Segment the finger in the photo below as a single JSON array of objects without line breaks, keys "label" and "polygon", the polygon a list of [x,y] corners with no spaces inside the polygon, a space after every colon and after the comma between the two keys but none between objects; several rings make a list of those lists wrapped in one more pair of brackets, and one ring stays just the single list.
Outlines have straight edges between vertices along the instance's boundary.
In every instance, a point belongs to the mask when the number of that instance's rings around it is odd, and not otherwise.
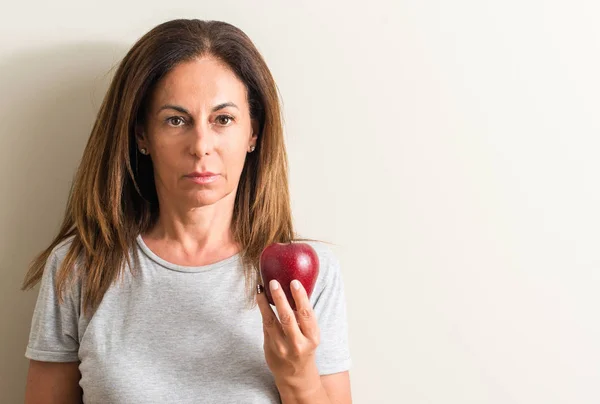
[{"label": "finger", "polygon": [[280,324],[273,310],[268,302],[265,292],[262,293],[257,293],[256,297],[258,306],[261,313],[264,331],[268,334],[270,338],[275,339],[283,339],[284,337],[282,329]]},{"label": "finger", "polygon": [[309,299],[306,291],[302,284],[297,280],[293,280],[290,286],[297,310],[296,311],[296,318],[300,329],[303,335],[317,344],[319,340],[319,331],[318,322],[311,303]]},{"label": "finger", "polygon": [[297,322],[295,316],[286,296],[280,284],[275,280],[271,280],[269,284],[271,294],[279,315],[279,321],[285,335],[292,341],[296,341],[302,334]]}]

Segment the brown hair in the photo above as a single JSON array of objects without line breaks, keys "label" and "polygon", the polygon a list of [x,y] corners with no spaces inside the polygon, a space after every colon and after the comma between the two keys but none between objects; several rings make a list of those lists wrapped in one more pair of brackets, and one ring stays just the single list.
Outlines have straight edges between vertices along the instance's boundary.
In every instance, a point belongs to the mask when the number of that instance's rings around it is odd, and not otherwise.
[{"label": "brown hair", "polygon": [[[68,284],[79,276],[85,276],[82,292],[84,310],[95,309],[112,283],[121,275],[125,262],[133,269],[128,253],[134,245],[137,235],[148,230],[156,223],[158,208],[151,159],[138,153],[135,140],[135,129],[143,119],[146,106],[156,83],[177,64],[202,56],[213,56],[226,63],[246,86],[251,116],[259,121],[259,133],[255,151],[247,156],[238,187],[233,214],[232,229],[234,240],[242,246],[241,257],[244,266],[249,303],[254,302],[254,291],[258,282],[258,264],[261,252],[270,243],[295,240],[289,196],[287,162],[279,97],[276,84],[262,56],[245,33],[227,22],[177,19],[156,26],[136,42],[120,63],[99,111],[71,189],[63,223],[55,239],[32,263],[23,283],[23,290],[30,289],[41,279],[46,262],[56,246],[72,236],[72,243],[56,277],[56,286],[60,302]],[[134,263],[139,265],[138,256],[134,253]]]}]

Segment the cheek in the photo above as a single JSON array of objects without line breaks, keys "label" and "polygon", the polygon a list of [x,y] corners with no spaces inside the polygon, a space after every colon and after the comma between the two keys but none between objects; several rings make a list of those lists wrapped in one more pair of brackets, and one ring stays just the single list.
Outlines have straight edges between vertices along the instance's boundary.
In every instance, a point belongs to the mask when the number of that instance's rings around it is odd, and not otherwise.
[{"label": "cheek", "polygon": [[224,162],[228,167],[239,167],[240,171],[244,163],[248,149],[248,139],[240,133],[228,139],[224,139],[224,141],[219,144],[220,152],[221,156],[223,156]]},{"label": "cheek", "polygon": [[226,151],[224,155],[224,162],[227,167],[228,175],[234,175],[238,178],[241,173],[245,162],[246,153],[246,149],[242,147],[236,145],[234,149],[233,148]]},{"label": "cheek", "polygon": [[163,142],[157,142],[154,146],[153,161],[155,169],[161,177],[166,177],[170,175],[175,174],[181,169],[182,163],[180,146],[173,144],[166,144]]}]

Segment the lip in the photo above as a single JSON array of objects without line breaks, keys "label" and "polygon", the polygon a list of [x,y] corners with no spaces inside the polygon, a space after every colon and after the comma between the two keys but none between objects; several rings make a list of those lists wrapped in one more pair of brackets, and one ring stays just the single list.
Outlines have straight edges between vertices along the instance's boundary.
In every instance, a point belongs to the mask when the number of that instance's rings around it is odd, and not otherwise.
[{"label": "lip", "polygon": [[204,172],[193,172],[189,174],[186,175],[186,177],[210,177],[219,175],[211,172],[206,171]]},{"label": "lip", "polygon": [[199,184],[207,184],[211,183],[215,181],[219,178],[219,174],[217,174],[210,172],[192,172],[184,177],[189,178],[192,182]]}]

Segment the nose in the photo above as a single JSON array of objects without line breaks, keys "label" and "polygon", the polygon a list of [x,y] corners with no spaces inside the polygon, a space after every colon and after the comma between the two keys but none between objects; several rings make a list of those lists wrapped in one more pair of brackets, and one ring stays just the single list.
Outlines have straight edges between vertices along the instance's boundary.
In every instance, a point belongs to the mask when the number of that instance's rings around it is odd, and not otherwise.
[{"label": "nose", "polygon": [[190,153],[199,157],[211,154],[214,149],[215,135],[212,129],[209,124],[197,124],[192,132],[192,136],[190,148]]}]

